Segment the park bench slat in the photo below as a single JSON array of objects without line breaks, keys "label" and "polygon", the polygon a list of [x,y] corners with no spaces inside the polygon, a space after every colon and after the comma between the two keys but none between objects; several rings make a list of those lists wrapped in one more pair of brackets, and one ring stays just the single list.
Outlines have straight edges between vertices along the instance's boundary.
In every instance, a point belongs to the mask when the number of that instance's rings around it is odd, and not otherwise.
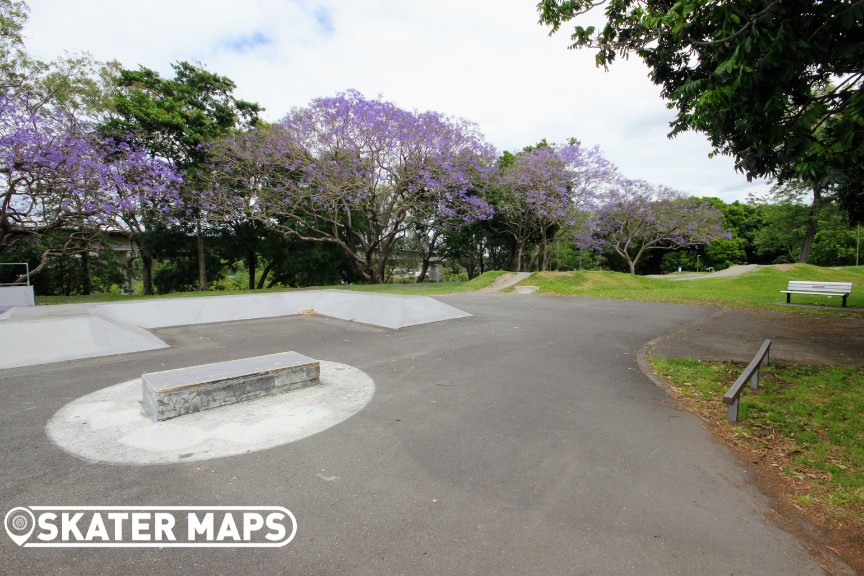
[{"label": "park bench slat", "polygon": [[789,281],[787,289],[779,291],[786,294],[786,302],[791,304],[791,295],[796,294],[834,296],[842,296],[842,306],[846,307],[847,298],[852,290],[852,282],[831,282],[809,281]]}]

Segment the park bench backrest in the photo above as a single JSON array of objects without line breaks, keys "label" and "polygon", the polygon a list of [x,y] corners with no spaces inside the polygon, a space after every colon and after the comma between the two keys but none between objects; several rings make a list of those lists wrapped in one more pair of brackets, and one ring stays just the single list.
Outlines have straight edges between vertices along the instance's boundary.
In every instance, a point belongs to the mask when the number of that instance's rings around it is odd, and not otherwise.
[{"label": "park bench backrest", "polygon": [[811,291],[825,292],[841,294],[846,294],[851,293],[852,287],[852,282],[826,282],[804,281],[789,281],[788,288],[789,291],[800,291],[804,292]]}]

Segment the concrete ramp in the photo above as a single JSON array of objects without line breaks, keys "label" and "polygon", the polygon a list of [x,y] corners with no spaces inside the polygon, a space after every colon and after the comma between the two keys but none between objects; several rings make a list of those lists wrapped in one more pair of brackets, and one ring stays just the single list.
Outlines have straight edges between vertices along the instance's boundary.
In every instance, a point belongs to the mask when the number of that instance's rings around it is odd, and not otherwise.
[{"label": "concrete ramp", "polygon": [[146,330],[95,314],[85,309],[78,314],[61,314],[55,317],[40,314],[30,318],[18,316],[0,321],[0,369],[40,364],[68,360],[143,351],[169,347],[166,343]]},{"label": "concrete ramp", "polygon": [[176,326],[233,321],[311,313],[348,321],[358,322],[392,329],[470,316],[465,312],[426,296],[409,296],[341,290],[320,290],[283,293],[137,301],[96,305],[100,313],[148,329]]},{"label": "concrete ramp", "polygon": [[394,329],[440,321],[471,316],[470,314],[428,297],[422,296],[407,296],[358,292],[339,290],[318,291],[320,298],[308,308],[324,316]]},{"label": "concrete ramp", "polygon": [[392,329],[471,316],[465,312],[425,296],[407,296],[340,290],[323,290],[265,294],[181,298],[94,304],[80,304],[13,308],[0,315],[0,369],[42,364],[66,360],[121,354],[169,347],[147,329],[285,316],[310,313]]},{"label": "concrete ramp", "polygon": [[261,294],[163,299],[111,303],[95,305],[100,312],[144,328],[150,329],[176,326],[226,322],[271,317],[296,315],[306,310],[313,309],[319,297],[319,290],[291,293]]}]

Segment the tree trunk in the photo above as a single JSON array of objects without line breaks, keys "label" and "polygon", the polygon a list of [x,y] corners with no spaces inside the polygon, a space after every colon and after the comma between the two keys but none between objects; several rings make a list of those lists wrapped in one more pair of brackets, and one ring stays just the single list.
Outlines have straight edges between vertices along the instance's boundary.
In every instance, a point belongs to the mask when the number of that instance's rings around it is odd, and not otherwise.
[{"label": "tree trunk", "polygon": [[510,270],[514,272],[522,272],[523,257],[524,245],[522,242],[517,241],[515,249],[513,253],[513,258],[511,262]]},{"label": "tree trunk", "polygon": [[434,249],[438,238],[438,233],[435,233],[429,242],[429,246],[422,258],[422,268],[420,273],[414,283],[420,283],[424,280],[429,268],[431,259],[434,253]]},{"label": "tree trunk", "polygon": [[799,263],[807,263],[809,259],[812,246],[817,231],[819,215],[822,207],[821,191],[814,188],[813,191],[814,197],[809,216],[809,220],[807,230],[804,239],[801,252],[799,259]]},{"label": "tree trunk", "polygon": [[92,290],[90,278],[89,261],[89,253],[85,251],[81,253],[80,263],[81,261],[81,291],[82,295],[90,295]]},{"label": "tree trunk", "polygon": [[280,274],[282,275],[277,275],[273,277],[269,283],[267,284],[267,288],[273,288],[277,283],[284,282],[288,279],[288,274]]},{"label": "tree trunk", "polygon": [[370,265],[367,271],[368,281],[371,284],[379,284],[383,283],[385,270],[384,269],[383,261],[376,265]]},{"label": "tree trunk", "polygon": [[538,245],[533,252],[529,260],[528,265],[525,270],[519,270],[522,271],[529,272],[534,270],[540,257],[541,248],[542,247]]},{"label": "tree trunk", "polygon": [[[257,285],[257,289],[262,289],[265,283],[265,281],[271,270],[275,264],[275,261],[270,261],[267,265],[262,273]],[[268,288],[272,286],[268,286]]]},{"label": "tree trunk", "polygon": [[206,291],[209,289],[206,272],[205,249],[201,218],[200,213],[196,217],[196,225],[197,247],[198,258],[199,280],[199,291]]},{"label": "tree trunk", "polygon": [[427,274],[430,263],[428,258],[423,258],[421,270],[419,274],[415,280],[415,283],[422,283],[425,279],[426,274]]},{"label": "tree trunk", "polygon": [[547,232],[545,227],[542,227],[541,232],[541,243],[539,249],[539,271],[546,271],[548,264],[548,251]]},{"label": "tree trunk", "polygon": [[143,292],[146,295],[153,295],[153,290],[152,278],[153,258],[148,248],[147,250],[139,244],[138,246],[141,257],[142,265],[142,270]]},{"label": "tree trunk", "polygon": [[256,288],[256,284],[257,260],[258,260],[256,251],[248,251],[246,259],[247,269],[249,274],[248,287],[250,290],[254,290]]}]

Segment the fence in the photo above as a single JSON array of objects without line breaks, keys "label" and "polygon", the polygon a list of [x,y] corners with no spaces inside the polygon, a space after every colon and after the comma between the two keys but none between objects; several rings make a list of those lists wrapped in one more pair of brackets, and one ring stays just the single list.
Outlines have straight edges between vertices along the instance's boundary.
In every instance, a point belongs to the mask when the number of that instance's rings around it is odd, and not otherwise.
[{"label": "fence", "polygon": [[18,262],[14,263],[0,263],[0,267],[5,266],[20,266],[24,267],[25,272],[24,277],[26,282],[14,282],[6,283],[0,282],[0,287],[5,286],[30,286],[29,267],[29,263],[23,263]]}]

